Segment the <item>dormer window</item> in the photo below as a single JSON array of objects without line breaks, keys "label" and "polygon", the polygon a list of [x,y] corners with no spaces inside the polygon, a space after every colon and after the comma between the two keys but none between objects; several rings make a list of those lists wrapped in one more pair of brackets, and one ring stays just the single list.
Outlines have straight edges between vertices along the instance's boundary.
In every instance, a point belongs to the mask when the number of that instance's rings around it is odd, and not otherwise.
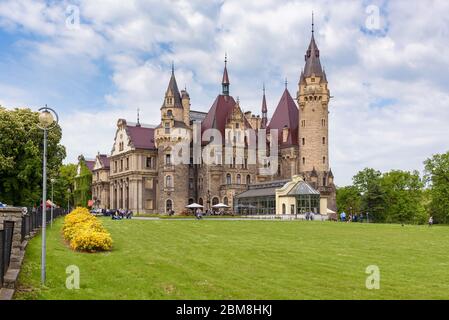
[{"label": "dormer window", "polygon": [[173,115],[173,114],[172,110],[168,110],[167,112],[167,116],[170,117],[174,116]]}]

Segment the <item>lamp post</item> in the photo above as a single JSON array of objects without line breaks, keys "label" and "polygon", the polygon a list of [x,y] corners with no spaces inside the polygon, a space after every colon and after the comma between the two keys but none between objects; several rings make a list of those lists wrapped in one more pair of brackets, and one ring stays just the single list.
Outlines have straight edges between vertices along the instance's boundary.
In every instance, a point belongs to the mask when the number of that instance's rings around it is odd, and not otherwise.
[{"label": "lamp post", "polygon": [[67,190],[68,197],[66,198],[68,198],[67,205],[67,213],[71,212],[70,211],[70,197],[71,191],[69,187]]},{"label": "lamp post", "polygon": [[47,206],[46,208],[47,188],[47,138],[48,130],[50,130],[57,124],[59,119],[57,113],[52,109],[46,106],[39,109],[39,128],[44,131],[44,138],[43,145],[44,143],[43,160],[43,182],[42,223],[42,240],[41,263],[41,283],[45,285],[46,275],[46,214]]},{"label": "lamp post", "polygon": [[51,229],[53,225],[53,221],[54,199],[54,184],[56,180],[55,179],[51,179],[50,182],[51,182],[52,190],[51,203],[52,201],[51,208]]}]

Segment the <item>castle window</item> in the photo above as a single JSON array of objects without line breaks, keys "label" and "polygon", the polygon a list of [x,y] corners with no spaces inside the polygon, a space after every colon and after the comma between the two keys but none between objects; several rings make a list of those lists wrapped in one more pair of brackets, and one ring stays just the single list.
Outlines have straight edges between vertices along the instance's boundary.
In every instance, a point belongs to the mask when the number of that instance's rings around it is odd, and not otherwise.
[{"label": "castle window", "polygon": [[227,174],[226,179],[226,184],[229,185],[233,182],[232,181],[231,174]]},{"label": "castle window", "polygon": [[305,99],[306,103],[308,100],[308,98],[306,96]]},{"label": "castle window", "polygon": [[129,158],[126,158],[126,166],[125,170],[129,170]]},{"label": "castle window", "polygon": [[244,160],[244,168],[247,169],[248,167],[248,160],[246,157]]},{"label": "castle window", "polygon": [[323,157],[323,164],[326,164],[326,157]]},{"label": "castle window", "polygon": [[311,78],[311,82],[315,82],[315,78]]},{"label": "castle window", "polygon": [[219,198],[218,197],[214,197],[212,200],[212,204],[213,206],[218,204],[219,202]]},{"label": "castle window", "polygon": [[326,121],[327,120],[323,119],[321,121],[322,126],[325,127],[326,125]]},{"label": "castle window", "polygon": [[171,165],[171,156],[170,154],[166,154],[165,160],[165,164],[167,165]]},{"label": "castle window", "polygon": [[322,139],[322,144],[325,145],[326,143],[326,139],[324,136]]},{"label": "castle window", "polygon": [[228,198],[226,197],[223,198],[223,203],[226,205],[228,205]]},{"label": "castle window", "polygon": [[247,175],[246,180],[246,184],[249,185],[251,184],[251,176],[249,175]]},{"label": "castle window", "polygon": [[237,184],[241,184],[241,176],[239,173],[237,176]]},{"label": "castle window", "polygon": [[172,176],[168,175],[165,180],[166,180],[166,186],[167,188],[171,188],[173,185]]},{"label": "castle window", "polygon": [[167,122],[165,124],[165,134],[170,134],[170,124],[171,123]]},{"label": "castle window", "polygon": [[306,120],[301,120],[301,125],[302,127],[306,127]]},{"label": "castle window", "polygon": [[323,186],[326,186],[326,177],[323,177]]},{"label": "castle window", "polygon": [[117,169],[118,165],[116,160],[114,163],[114,173],[118,172],[117,171]]},{"label": "castle window", "polygon": [[153,166],[153,158],[151,157],[147,157],[146,160],[146,167],[148,168],[152,168]]},{"label": "castle window", "polygon": [[305,145],[305,138],[302,138],[302,145]]},{"label": "castle window", "polygon": [[172,117],[173,115],[173,114],[172,110],[168,110],[167,112],[167,116]]},{"label": "castle window", "polygon": [[286,206],[284,202],[282,205],[282,214],[284,214],[285,216],[286,212]]},{"label": "castle window", "polygon": [[236,123],[235,125],[236,129],[239,129],[239,123]]},{"label": "castle window", "polygon": [[302,158],[303,165],[305,165],[306,161],[305,157]]},{"label": "castle window", "polygon": [[120,171],[123,171],[123,160],[124,159],[120,160]]}]

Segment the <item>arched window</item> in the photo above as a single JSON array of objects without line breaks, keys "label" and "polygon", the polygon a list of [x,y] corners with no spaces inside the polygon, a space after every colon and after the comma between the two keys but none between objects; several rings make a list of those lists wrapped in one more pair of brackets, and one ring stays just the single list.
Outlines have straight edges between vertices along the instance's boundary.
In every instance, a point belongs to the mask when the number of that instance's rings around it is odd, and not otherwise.
[{"label": "arched window", "polygon": [[168,199],[166,202],[166,213],[170,213],[170,212],[173,208],[173,203],[171,199]]},{"label": "arched window", "polygon": [[249,175],[247,175],[246,180],[246,184],[249,185],[251,184],[251,176]]},{"label": "arched window", "polygon": [[226,197],[223,198],[223,203],[226,205],[228,205],[228,198]]},{"label": "arched window", "polygon": [[226,177],[226,184],[229,185],[232,183],[231,174],[227,174]]},{"label": "arched window", "polygon": [[326,157],[323,157],[323,164],[326,164]]},{"label": "arched window", "polygon": [[167,112],[167,116],[172,117],[173,115],[173,114],[172,110],[168,110]]},{"label": "arched window", "polygon": [[241,184],[241,176],[239,173],[237,176],[237,184]]},{"label": "arched window", "polygon": [[285,216],[286,212],[286,207],[285,203],[283,204],[282,205],[282,214],[284,214]]},{"label": "arched window", "polygon": [[325,145],[326,143],[326,139],[324,136],[322,139],[322,144]]},{"label": "arched window", "polygon": [[190,198],[188,201],[188,203],[189,205],[194,203],[194,199]]},{"label": "arched window", "polygon": [[166,175],[166,186],[167,188],[171,188],[173,185],[172,176],[168,175],[167,177]]},{"label": "arched window", "polygon": [[302,158],[303,165],[305,165],[306,161],[305,157]]},{"label": "arched window", "polygon": [[212,206],[217,205],[219,202],[219,198],[218,197],[214,197],[212,200]]},{"label": "arched window", "polygon": [[302,145],[305,145],[305,138],[302,138]]}]

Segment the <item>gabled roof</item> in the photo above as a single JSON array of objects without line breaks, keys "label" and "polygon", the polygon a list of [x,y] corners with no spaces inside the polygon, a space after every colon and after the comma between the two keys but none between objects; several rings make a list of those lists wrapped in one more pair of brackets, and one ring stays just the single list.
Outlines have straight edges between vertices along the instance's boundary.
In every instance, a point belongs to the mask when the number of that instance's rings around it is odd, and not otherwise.
[{"label": "gabled roof", "polygon": [[[299,111],[288,90],[286,88],[283,94],[276,109],[268,126],[268,129],[278,129],[278,135],[281,146],[297,145],[298,143],[299,112]],[[285,127],[289,127],[289,135],[287,140],[284,144],[282,137],[282,131]]]},{"label": "gabled roof", "polygon": [[110,159],[107,155],[103,154],[99,154],[97,157],[101,164],[103,169],[109,169],[110,167]]},{"label": "gabled roof", "polygon": [[137,149],[155,149],[154,138],[154,134],[155,128],[150,128],[127,125],[126,130],[130,139],[131,144]]},{"label": "gabled roof", "polygon": [[300,181],[288,192],[287,196],[300,195],[320,195],[320,192],[316,190],[306,182],[302,181]]},{"label": "gabled roof", "polygon": [[94,168],[95,164],[95,160],[85,160],[85,163],[88,169],[92,172]]}]

